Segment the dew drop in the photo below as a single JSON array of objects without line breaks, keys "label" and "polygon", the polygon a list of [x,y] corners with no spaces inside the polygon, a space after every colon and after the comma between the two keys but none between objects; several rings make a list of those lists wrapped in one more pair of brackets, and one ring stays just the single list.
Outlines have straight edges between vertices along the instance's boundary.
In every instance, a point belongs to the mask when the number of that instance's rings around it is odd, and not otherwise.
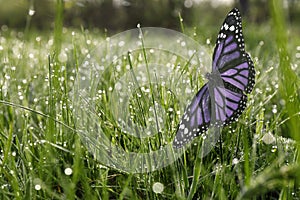
[{"label": "dew drop", "polygon": [[232,161],[232,164],[235,165],[239,163],[239,160],[236,158],[235,157]]},{"label": "dew drop", "polygon": [[1,186],[1,189],[3,189],[9,186],[8,184],[5,184]]},{"label": "dew drop", "polygon": [[185,0],[184,2],[184,6],[187,8],[191,8],[193,5],[193,1],[191,0]]},{"label": "dew drop", "polygon": [[28,57],[29,55],[29,58],[33,59],[34,58],[34,54],[33,53],[29,53]]},{"label": "dew drop", "polygon": [[211,44],[210,39],[206,39],[206,44],[210,44],[210,42]]},{"label": "dew drop", "polygon": [[290,193],[293,195],[291,196],[295,196],[295,192]]},{"label": "dew drop", "polygon": [[277,150],[277,146],[275,145],[273,145],[271,151],[273,153],[275,153]]},{"label": "dew drop", "polygon": [[116,90],[121,90],[122,88],[122,84],[119,82],[117,82],[115,86]]},{"label": "dew drop", "polygon": [[262,141],[266,144],[271,144],[275,142],[275,138],[272,133],[269,132],[267,133],[262,137]]},{"label": "dew drop", "polygon": [[190,88],[186,88],[185,91],[185,93],[189,94],[190,92],[191,94],[191,89]]},{"label": "dew drop", "polygon": [[125,45],[125,42],[124,41],[120,41],[118,44],[119,47],[121,47]]},{"label": "dew drop", "polygon": [[265,45],[264,44],[264,41],[260,41],[259,44],[261,46]]},{"label": "dew drop", "polygon": [[37,191],[41,190],[41,185],[37,184],[35,186],[35,190],[37,190]]},{"label": "dew drop", "polygon": [[65,52],[61,52],[58,57],[58,60],[61,62],[66,62],[68,58],[66,53]]},{"label": "dew drop", "polygon": [[295,98],[294,100],[294,96],[290,96],[288,100],[290,101],[288,102],[294,102]]},{"label": "dew drop", "polygon": [[72,174],[72,169],[70,168],[66,168],[64,171],[65,174],[69,176],[70,175]]},{"label": "dew drop", "polygon": [[159,193],[159,194],[163,192],[164,188],[164,185],[163,184],[159,182],[155,182],[152,187],[153,192],[155,193]]},{"label": "dew drop", "polygon": [[48,41],[48,45],[51,46],[53,45],[54,41],[55,40],[51,39]]},{"label": "dew drop", "polygon": [[9,75],[5,75],[5,79],[8,80],[10,80],[11,77]]},{"label": "dew drop", "polygon": [[29,9],[28,13],[31,17],[32,16],[35,14],[35,10],[31,9]]}]

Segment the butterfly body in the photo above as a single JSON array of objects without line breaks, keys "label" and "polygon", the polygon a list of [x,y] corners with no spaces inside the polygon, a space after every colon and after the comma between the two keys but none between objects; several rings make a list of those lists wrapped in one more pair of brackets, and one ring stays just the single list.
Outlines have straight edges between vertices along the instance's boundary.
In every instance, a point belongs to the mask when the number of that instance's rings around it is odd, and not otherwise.
[{"label": "butterfly body", "polygon": [[196,137],[207,131],[210,126],[220,126],[229,124],[236,121],[246,107],[247,97],[246,95],[252,91],[255,81],[255,75],[254,66],[249,54],[246,53],[244,49],[244,41],[242,33],[241,18],[238,9],[235,8],[230,11],[224,21],[218,36],[213,54],[212,69],[211,73],[205,74],[208,81],[198,92],[186,109],[178,127],[176,136],[173,142],[173,146],[176,148],[180,148]]}]

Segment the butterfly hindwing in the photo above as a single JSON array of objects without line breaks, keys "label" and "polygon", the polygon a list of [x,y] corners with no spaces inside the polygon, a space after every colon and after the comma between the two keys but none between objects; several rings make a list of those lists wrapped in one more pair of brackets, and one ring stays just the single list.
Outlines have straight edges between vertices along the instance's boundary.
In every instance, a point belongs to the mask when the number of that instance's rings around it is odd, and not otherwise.
[{"label": "butterfly hindwing", "polygon": [[180,148],[194,138],[204,133],[208,128],[211,123],[216,126],[220,126],[224,124],[227,124],[237,119],[242,112],[246,108],[247,96],[242,93],[237,93],[230,90],[223,86],[220,86],[212,88],[213,91],[209,91],[208,84],[205,84],[199,91],[186,109],[183,115],[179,126],[178,127],[176,136],[173,142],[173,146],[176,148]]},{"label": "butterfly hindwing", "polygon": [[198,136],[202,133],[206,131],[209,125],[211,120],[210,111],[210,99],[209,92],[207,84],[205,84],[198,92],[189,105],[186,109],[185,112],[177,129],[177,133],[175,138],[173,142],[173,146],[177,148],[179,148],[190,141],[194,138]]},{"label": "butterfly hindwing", "polygon": [[228,124],[236,120],[241,114],[244,109],[245,109],[247,100],[247,96],[244,94],[235,92],[223,86],[218,86],[220,87],[215,87],[213,93],[214,99],[211,101],[214,102],[215,108],[214,110],[215,112],[211,114],[212,123],[216,124],[214,125],[219,125]]}]

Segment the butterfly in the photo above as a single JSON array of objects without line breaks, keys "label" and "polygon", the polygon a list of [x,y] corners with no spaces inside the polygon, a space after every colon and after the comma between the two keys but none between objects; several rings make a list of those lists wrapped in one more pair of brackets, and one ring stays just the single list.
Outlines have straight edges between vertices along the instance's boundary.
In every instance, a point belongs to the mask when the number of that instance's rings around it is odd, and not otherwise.
[{"label": "butterfly", "polygon": [[210,126],[216,126],[218,127],[229,124],[237,120],[246,107],[247,99],[246,94],[249,94],[253,89],[255,82],[255,71],[253,62],[248,53],[245,53],[240,12],[236,7],[229,12],[222,25],[217,38],[212,59],[212,72],[206,75],[208,81],[198,92],[186,109],[178,126],[176,135],[173,141],[173,147],[180,148],[191,141],[191,140],[207,131]]}]

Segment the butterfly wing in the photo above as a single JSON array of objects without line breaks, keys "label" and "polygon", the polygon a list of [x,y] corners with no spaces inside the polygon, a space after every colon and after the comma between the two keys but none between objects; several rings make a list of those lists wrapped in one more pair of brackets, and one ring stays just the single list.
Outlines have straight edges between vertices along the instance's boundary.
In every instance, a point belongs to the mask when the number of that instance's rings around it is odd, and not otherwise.
[{"label": "butterfly wing", "polygon": [[206,132],[210,125],[219,126],[230,123],[238,118],[239,116],[246,107],[247,97],[245,94],[235,92],[223,86],[214,87],[209,90],[209,83],[204,85],[193,99],[187,108],[181,120],[177,129],[177,133],[173,142],[173,147],[180,148],[189,142],[194,138]]},{"label": "butterfly wing", "polygon": [[245,52],[244,45],[244,40],[242,32],[241,19],[239,9],[235,8],[230,11],[224,21],[217,38],[216,45],[213,55],[213,71],[217,70],[220,72],[222,80],[232,85],[238,89],[247,93],[249,93],[252,91],[255,81],[255,72],[253,63],[249,55]]},{"label": "butterfly wing", "polygon": [[[179,148],[204,132],[208,129],[209,125],[219,126],[228,124],[236,120],[241,114],[246,107],[247,97],[244,93],[249,93],[252,91],[255,81],[255,74],[253,62],[248,54],[244,51],[244,41],[242,33],[241,18],[239,11],[235,8],[229,12],[221,28],[216,44],[213,55],[212,74],[209,79],[210,81],[202,87],[187,108],[178,127],[176,136],[173,142],[174,148]],[[213,79],[220,79],[220,76],[223,81],[223,84],[219,84],[213,81]]]},{"label": "butterfly wing", "polygon": [[232,122],[238,119],[238,118],[246,107],[247,100],[247,96],[243,93],[237,92],[235,92],[227,87],[226,88],[226,84],[223,86],[219,86],[215,87],[211,93],[213,97],[211,101],[213,104],[212,108],[214,111],[211,115],[212,125],[217,125],[217,126],[230,124]]},{"label": "butterfly wing", "polygon": [[177,129],[177,133],[173,142],[173,146],[176,148],[180,148],[185,144],[192,140],[194,138],[200,135],[207,130],[211,120],[210,117],[210,98],[209,93],[208,86],[206,83],[198,92],[189,105],[186,109],[181,120]]}]

